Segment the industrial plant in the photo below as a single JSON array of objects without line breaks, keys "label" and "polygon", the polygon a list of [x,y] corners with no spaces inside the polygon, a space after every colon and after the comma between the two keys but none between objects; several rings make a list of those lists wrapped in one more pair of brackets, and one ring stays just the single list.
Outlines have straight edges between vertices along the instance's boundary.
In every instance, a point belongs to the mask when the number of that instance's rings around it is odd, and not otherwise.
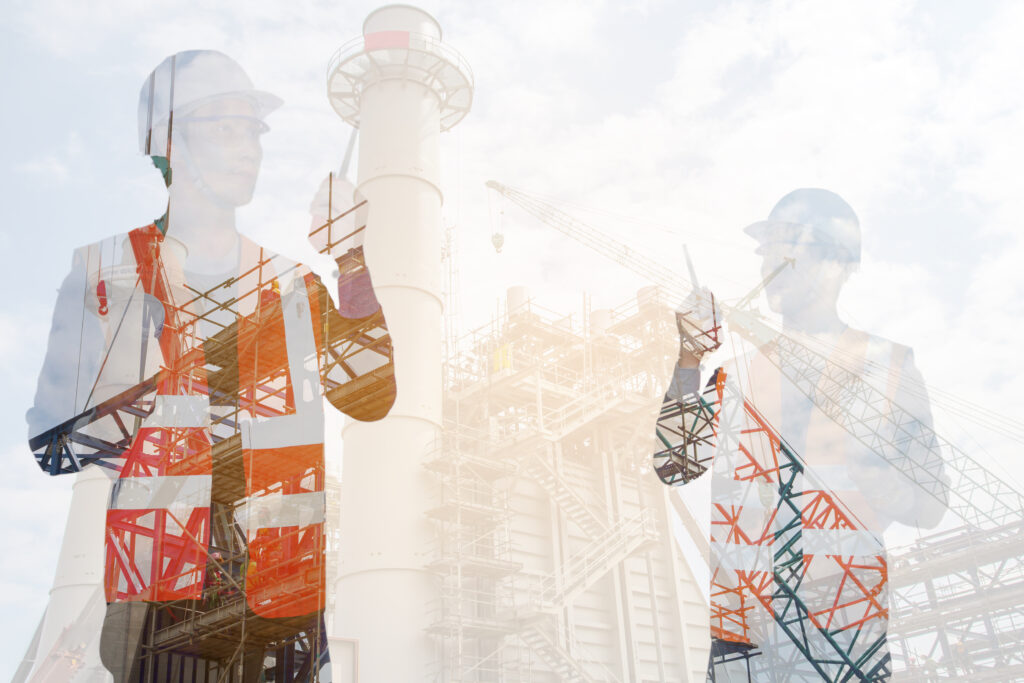
[{"label": "industrial plant", "polygon": [[[361,32],[327,60],[326,96],[336,115],[359,133],[356,177],[331,173],[322,190],[308,239],[336,265],[336,284],[234,232],[233,211],[250,200],[260,160],[225,170],[216,159],[255,143],[278,99],[257,89],[237,63],[217,51],[188,51],[167,58],[147,79],[140,98],[140,149],[162,172],[171,195],[167,213],[152,224],[79,249],[60,295],[30,423],[30,446],[43,475],[74,477],[74,490],[49,604],[15,677],[15,682],[220,683],[463,683],[1024,680],[1024,494],[935,431],[924,384],[898,344],[881,347],[865,334],[859,352],[841,335],[812,337],[757,310],[796,266],[787,256],[741,301],[719,301],[698,284],[696,270],[669,269],[622,238],[603,233],[532,193],[491,180],[485,189],[541,225],[648,281],[611,308],[597,308],[583,291],[578,311],[549,311],[544,293],[512,285],[487,325],[462,331],[453,323],[454,233],[442,225],[441,136],[472,114],[475,76],[431,15],[409,5],[388,5],[369,14]],[[712,481],[710,534],[684,499],[701,475]],[[914,517],[925,530],[907,547],[885,548],[880,528]],[[754,360],[705,363],[734,334]],[[887,476],[911,507],[859,494]],[[858,232],[814,237],[815,255],[828,247],[860,249]],[[804,226],[808,236],[813,218],[772,215],[767,227]],[[340,477],[325,462],[325,444],[343,443]],[[228,216],[222,232],[190,230],[212,216]],[[342,433],[329,433],[325,410],[345,413]],[[784,237],[765,233],[759,253],[773,256]],[[864,468],[814,457],[841,450]],[[935,527],[948,508],[957,525]],[[783,400],[765,400],[772,381]]]}]

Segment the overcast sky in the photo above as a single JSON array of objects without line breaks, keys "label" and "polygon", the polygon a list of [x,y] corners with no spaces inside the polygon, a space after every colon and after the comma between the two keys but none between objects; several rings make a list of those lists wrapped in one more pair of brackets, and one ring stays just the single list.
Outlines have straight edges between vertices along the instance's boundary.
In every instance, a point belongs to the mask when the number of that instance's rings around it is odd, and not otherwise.
[{"label": "overcast sky", "polygon": [[[777,199],[796,187],[821,186],[840,193],[859,212],[864,236],[864,261],[841,298],[841,312],[852,325],[914,347],[919,367],[932,386],[939,429],[980,458],[1020,481],[1019,442],[982,427],[972,415],[1022,416],[1020,392],[1024,241],[1021,236],[1024,124],[1020,69],[1024,62],[1024,4],[1011,2],[638,2],[423,2],[444,26],[446,42],[464,54],[477,80],[474,110],[444,141],[446,221],[458,238],[461,323],[465,329],[488,321],[507,286],[527,284],[540,304],[567,313],[577,311],[585,290],[598,308],[615,306],[631,298],[644,281],[550,231],[510,205],[504,210],[504,253],[494,253],[486,180],[492,178],[542,195],[671,267],[681,267],[683,243],[688,245],[702,279],[724,297],[738,297],[758,281],[758,260],[741,227],[766,216]],[[257,199],[240,213],[241,228],[258,241],[304,261],[312,254],[305,242],[308,205],[321,178],[340,161],[350,130],[331,110],[325,96],[325,65],[339,45],[360,33],[362,19],[377,3],[233,2],[213,11],[196,2],[13,0],[3,4],[0,55],[4,85],[0,248],[10,261],[2,273],[0,455],[7,466],[0,487],[0,614],[0,677],[13,673],[46,603],[70,494],[70,478],[45,478],[25,447],[23,415],[32,399],[55,294],[74,247],[148,223],[163,210],[160,176],[137,153],[136,102],[143,79],[164,56],[188,48],[217,48],[238,59],[258,86],[284,97],[286,105],[271,117]]]}]

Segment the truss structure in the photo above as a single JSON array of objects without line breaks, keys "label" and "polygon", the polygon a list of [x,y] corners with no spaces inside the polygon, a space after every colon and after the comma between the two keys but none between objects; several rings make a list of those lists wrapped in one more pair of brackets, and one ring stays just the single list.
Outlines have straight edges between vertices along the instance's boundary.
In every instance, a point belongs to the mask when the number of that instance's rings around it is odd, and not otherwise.
[{"label": "truss structure", "polygon": [[1024,654],[1016,645],[1024,632],[1024,557],[1020,552],[1024,538],[1024,524],[1019,522],[991,529],[963,527],[925,537],[893,553],[892,583],[894,615],[890,638],[895,667],[900,673],[900,680],[925,681],[939,677],[977,681],[1024,681]]},{"label": "truss structure", "polygon": [[[797,590],[802,566],[796,534],[773,559],[785,569],[760,585],[746,584],[757,595],[773,597],[764,602],[799,653],[791,665],[808,667],[827,680],[875,680],[888,676],[893,668],[903,680],[931,680],[940,675],[985,680],[1024,680],[1024,662],[1015,656],[1014,642],[1024,623],[1024,565],[1019,556],[1024,539],[1018,513],[1013,512],[1020,494],[933,432],[857,376],[793,340],[759,327],[756,332],[765,337],[769,358],[817,404],[830,409],[835,420],[865,444],[884,454],[925,490],[939,496],[946,483],[936,478],[933,469],[915,463],[907,454],[917,448],[952,466],[953,510],[972,524],[926,538],[891,555],[895,564],[891,571],[879,565],[880,576],[891,576],[892,618],[889,640],[894,660],[868,670],[839,654],[834,674],[823,674],[805,642],[820,622],[799,601]],[[678,486],[700,475],[709,467],[721,389],[710,385],[700,393],[664,403],[657,429],[661,449],[654,454],[655,468],[664,483]],[[752,653],[726,645],[737,640],[724,631],[717,633],[715,665],[741,660],[748,662]],[[778,435],[777,453],[799,469],[799,459]],[[743,613],[713,613],[719,624],[743,625]],[[776,545],[788,529],[776,522],[776,533],[758,542]],[[794,506],[791,493],[780,497],[780,506]],[[755,319],[743,318],[751,327],[759,324]],[[754,416],[757,410],[748,404],[745,409]],[[870,589],[860,599],[870,602]],[[828,630],[818,629],[828,643]]]},{"label": "truss structure", "polygon": [[[797,454],[719,369],[704,392],[665,401],[656,430],[663,449],[655,454],[655,468],[664,483],[680,485],[704,473],[715,447],[732,455],[732,478],[738,482],[767,484],[775,491],[778,501],[762,523],[752,525],[741,501],[713,501],[711,536],[725,554],[719,566],[713,568],[711,586],[711,632],[715,641],[709,675],[737,660],[749,666],[751,658],[760,655],[758,674],[801,680],[801,674],[825,681],[880,680],[889,675],[889,657],[879,655],[885,644],[885,630],[870,627],[889,616],[885,596],[888,575],[885,557],[859,558],[828,555],[828,579],[813,580],[808,573],[810,556],[804,554],[802,535],[807,529],[857,532],[860,525],[831,492],[816,483]],[[774,642],[768,655],[750,645],[765,639],[765,614],[785,636],[784,642]],[[728,566],[732,556],[760,550],[769,561],[763,568]],[[734,421],[721,422],[723,400],[742,407],[742,428]]]}]

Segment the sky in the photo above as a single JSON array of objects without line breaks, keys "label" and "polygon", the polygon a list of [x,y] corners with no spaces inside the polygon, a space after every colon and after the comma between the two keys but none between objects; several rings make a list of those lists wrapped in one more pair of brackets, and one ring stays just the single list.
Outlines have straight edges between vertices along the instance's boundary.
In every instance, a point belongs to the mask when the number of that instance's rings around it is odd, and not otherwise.
[{"label": "sky", "polygon": [[[1012,482],[1024,481],[1020,353],[1024,283],[1023,193],[1024,99],[1019,70],[1024,61],[1024,6],[1019,3],[742,1],[498,2],[421,2],[444,27],[445,41],[471,65],[475,82],[474,110],[442,139],[444,221],[457,239],[457,320],[464,331],[490,321],[509,286],[527,285],[538,304],[565,313],[578,313],[585,291],[596,309],[626,303],[647,281],[552,231],[483,187],[492,178],[542,197],[666,266],[682,269],[685,243],[703,282],[723,298],[739,298],[759,281],[759,261],[741,228],[766,216],[777,199],[796,187],[825,187],[841,194],[858,212],[863,232],[863,261],[840,298],[840,311],[849,324],[910,346],[931,389],[938,431]],[[273,2],[264,0],[225,3],[38,0],[10,0],[0,10],[0,67],[8,91],[0,108],[0,249],[12,260],[0,274],[0,378],[5,388],[0,416],[0,454],[7,468],[0,484],[0,676],[13,674],[46,603],[70,499],[70,479],[41,475],[25,443],[24,414],[32,399],[55,295],[75,247],[148,223],[164,209],[160,176],[137,151],[136,104],[142,81],[163,57],[184,49],[218,48],[242,63],[258,87],[282,96],[286,104],[268,120],[263,169],[255,200],[239,212],[240,228],[259,242],[303,261],[312,257],[305,240],[310,200],[326,172],[338,168],[351,130],[330,108],[325,93],[326,66],[337,47],[360,33],[362,20],[378,3]],[[496,229],[506,238],[500,255],[490,244]]]}]

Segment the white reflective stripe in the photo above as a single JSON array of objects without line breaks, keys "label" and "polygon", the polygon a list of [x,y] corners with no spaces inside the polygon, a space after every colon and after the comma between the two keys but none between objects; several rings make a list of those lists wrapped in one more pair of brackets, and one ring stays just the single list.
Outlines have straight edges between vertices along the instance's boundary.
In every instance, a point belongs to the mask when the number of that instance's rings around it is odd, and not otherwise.
[{"label": "white reflective stripe", "polygon": [[251,536],[258,529],[267,529],[296,526],[300,527],[323,523],[325,519],[325,494],[321,491],[286,495],[279,492],[260,496],[250,496],[236,511],[236,522]]},{"label": "white reflective stripe", "polygon": [[714,473],[711,488],[711,503],[732,506],[740,506],[752,512],[774,509],[777,497],[775,486],[766,482],[748,480],[741,481]]},{"label": "white reflective stripe", "polygon": [[174,507],[209,507],[212,487],[212,475],[188,475],[179,476],[132,477],[119,479],[115,482],[112,494],[111,509],[129,510],[168,509]]},{"label": "white reflective stripe", "polygon": [[771,546],[761,545],[737,544],[711,540],[712,566],[737,571],[761,571],[768,572],[772,571],[774,550]]},{"label": "white reflective stripe", "polygon": [[[292,414],[248,421],[241,431],[242,447],[247,450],[262,449],[270,450],[295,446],[323,444],[324,419],[321,406],[317,404],[315,408],[309,407]],[[300,408],[297,401],[296,408]],[[321,400],[318,394],[317,401]]]},{"label": "white reflective stripe", "polygon": [[308,297],[303,278],[296,277],[290,292],[281,299],[281,306],[291,386],[295,404],[295,413],[283,416],[251,421],[247,429],[242,429],[242,444],[245,449],[270,449],[294,446],[323,444],[324,419],[320,387],[319,367]]},{"label": "white reflective stripe", "polygon": [[872,556],[881,554],[883,550],[883,545],[877,536],[869,531],[852,529],[803,529],[801,534],[803,553],[808,554],[821,554],[851,556]]},{"label": "white reflective stripe", "polygon": [[143,428],[208,428],[210,414],[209,397],[204,395],[156,395],[154,399],[154,411],[146,417],[142,425]]}]

